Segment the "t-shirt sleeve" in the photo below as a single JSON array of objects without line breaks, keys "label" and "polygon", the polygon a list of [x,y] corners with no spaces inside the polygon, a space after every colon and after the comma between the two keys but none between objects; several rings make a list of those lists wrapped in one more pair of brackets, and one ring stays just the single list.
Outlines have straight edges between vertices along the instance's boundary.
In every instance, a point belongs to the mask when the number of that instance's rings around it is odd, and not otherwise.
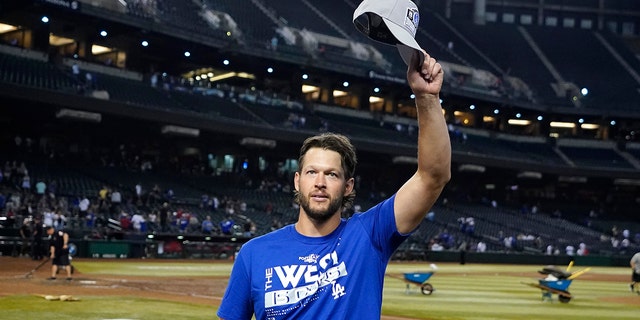
[{"label": "t-shirt sleeve", "polygon": [[394,207],[395,195],[385,200],[364,213],[360,218],[366,232],[370,235],[373,245],[377,247],[382,253],[385,259],[389,259],[393,253],[410,234],[401,234],[397,231],[397,227],[395,221]]},{"label": "t-shirt sleeve", "polygon": [[248,270],[249,263],[246,256],[241,249],[234,263],[228,285],[217,313],[218,317],[227,320],[248,320],[252,318],[253,314],[253,306],[251,294],[251,287],[250,278]]}]

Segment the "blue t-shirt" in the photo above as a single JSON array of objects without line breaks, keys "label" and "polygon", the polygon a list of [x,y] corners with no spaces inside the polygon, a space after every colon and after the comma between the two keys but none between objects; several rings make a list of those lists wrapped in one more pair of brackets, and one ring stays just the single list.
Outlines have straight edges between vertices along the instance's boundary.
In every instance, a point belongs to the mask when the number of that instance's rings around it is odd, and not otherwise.
[{"label": "blue t-shirt", "polygon": [[329,235],[321,237],[307,237],[298,233],[292,224],[268,234],[252,239],[241,248],[232,270],[230,281],[218,312],[219,317],[227,320],[250,319],[255,312],[256,319],[333,319],[353,319],[355,314],[360,319],[379,319],[381,314],[382,292],[386,267],[392,254],[408,236],[400,234],[396,227],[393,208],[395,195],[367,211],[342,220],[338,228]]}]

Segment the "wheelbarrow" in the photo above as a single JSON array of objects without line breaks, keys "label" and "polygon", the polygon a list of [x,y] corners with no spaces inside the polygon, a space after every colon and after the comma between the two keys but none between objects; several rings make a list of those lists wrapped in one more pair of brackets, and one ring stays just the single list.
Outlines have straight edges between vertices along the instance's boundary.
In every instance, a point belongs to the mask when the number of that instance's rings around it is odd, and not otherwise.
[{"label": "wheelbarrow", "polygon": [[562,270],[554,266],[548,266],[539,271],[540,274],[547,275],[547,277],[543,279],[539,279],[537,283],[524,283],[524,284],[541,289],[542,296],[542,300],[552,301],[553,294],[557,294],[558,300],[562,303],[567,303],[572,299],[572,295],[568,290],[573,280],[584,273],[590,270],[592,268],[588,268],[575,272],[569,272],[573,264],[572,260],[566,270]]},{"label": "wheelbarrow", "polygon": [[392,274],[386,274],[387,276],[401,280],[406,283],[406,293],[409,294],[410,292],[410,286],[413,285],[418,286],[424,295],[431,295],[434,290],[433,286],[427,282],[435,272],[431,271],[429,272],[420,272],[404,273],[400,276]]}]

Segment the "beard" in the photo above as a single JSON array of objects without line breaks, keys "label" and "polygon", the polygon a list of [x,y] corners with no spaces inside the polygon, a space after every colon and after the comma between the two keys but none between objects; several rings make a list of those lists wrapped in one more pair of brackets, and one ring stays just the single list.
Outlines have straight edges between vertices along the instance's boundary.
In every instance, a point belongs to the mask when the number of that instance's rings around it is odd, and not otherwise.
[{"label": "beard", "polygon": [[300,196],[300,205],[303,209],[307,216],[312,220],[319,222],[324,222],[328,220],[339,210],[341,209],[343,199],[340,197],[335,199],[331,199],[327,208],[325,209],[312,209],[310,205],[310,196]]}]

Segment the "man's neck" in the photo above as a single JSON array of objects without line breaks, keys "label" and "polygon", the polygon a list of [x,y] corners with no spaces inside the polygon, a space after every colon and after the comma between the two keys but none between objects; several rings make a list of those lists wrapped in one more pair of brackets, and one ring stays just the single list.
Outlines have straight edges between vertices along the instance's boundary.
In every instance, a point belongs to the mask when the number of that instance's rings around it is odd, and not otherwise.
[{"label": "man's neck", "polygon": [[309,218],[305,213],[301,211],[299,215],[298,221],[295,225],[296,231],[301,234],[308,237],[320,237],[328,235],[332,232],[337,229],[341,221],[341,217],[339,213],[335,214],[327,220],[321,221],[314,220]]}]

